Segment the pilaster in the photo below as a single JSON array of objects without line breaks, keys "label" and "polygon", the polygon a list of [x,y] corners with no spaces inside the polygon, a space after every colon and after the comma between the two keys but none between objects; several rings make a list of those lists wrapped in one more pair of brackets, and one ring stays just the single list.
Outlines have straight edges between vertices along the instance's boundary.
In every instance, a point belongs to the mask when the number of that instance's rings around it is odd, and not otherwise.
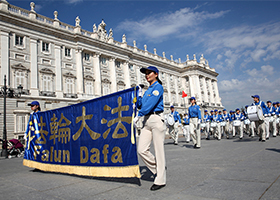
[{"label": "pilaster", "polygon": [[62,81],[62,74],[61,57],[61,46],[55,45],[55,72],[56,70],[55,83],[56,83],[55,85],[56,97],[59,98],[63,98],[63,94]]},{"label": "pilaster", "polygon": [[109,60],[110,77],[111,85],[111,93],[117,92],[117,84],[116,75],[115,62],[115,58],[111,57]]},{"label": "pilaster", "polygon": [[129,70],[128,65],[129,64],[128,61],[125,61],[123,65],[124,80],[126,85],[125,86],[126,90],[127,89],[131,87],[130,78]]},{"label": "pilaster", "polygon": [[38,77],[38,67],[37,62],[38,64],[37,45],[37,39],[30,38],[30,57],[31,75],[31,80],[30,91],[32,96],[39,96],[39,92]]},{"label": "pilaster", "polygon": [[[7,32],[1,31],[1,75],[0,79],[2,80],[0,84],[3,85],[4,85],[4,75],[6,75],[7,79],[8,86],[10,84],[10,80],[9,71],[10,67],[8,66],[10,65],[9,58],[9,33]],[[1,2],[2,4],[2,1]]]},{"label": "pilaster", "polygon": [[101,81],[101,76],[100,67],[100,63],[99,59],[100,55],[99,53],[95,53],[93,56],[93,61],[94,71],[95,87],[94,85],[95,91],[95,95],[97,96],[101,96],[101,86],[102,88]]},{"label": "pilaster", "polygon": [[202,77],[202,81],[204,94],[204,100],[205,102],[209,102],[207,89],[206,85],[206,81],[205,77]]},{"label": "pilaster", "polygon": [[83,78],[83,71],[82,54],[82,49],[78,48],[77,50],[76,48],[76,65],[77,81],[77,93],[78,97],[82,97],[82,96],[84,93],[84,89],[83,85],[84,87]]}]

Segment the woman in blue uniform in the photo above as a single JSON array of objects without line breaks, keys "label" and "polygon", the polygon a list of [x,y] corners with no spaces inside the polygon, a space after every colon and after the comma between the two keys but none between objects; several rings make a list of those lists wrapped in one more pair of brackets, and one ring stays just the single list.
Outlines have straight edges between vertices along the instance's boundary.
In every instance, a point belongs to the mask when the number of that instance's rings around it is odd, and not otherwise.
[{"label": "woman in blue uniform", "polygon": [[190,122],[190,132],[192,139],[192,140],[194,144],[194,148],[199,149],[201,146],[201,139],[200,124],[199,126],[201,119],[201,114],[200,107],[196,104],[196,100],[195,97],[191,97],[190,99],[191,105],[188,110]]},{"label": "woman in blue uniform", "polygon": [[[139,88],[139,96],[136,107],[140,109],[137,116],[134,120],[134,125],[138,122],[140,117],[144,116],[143,125],[139,139],[138,146],[138,152],[140,156],[144,162],[153,174],[157,174],[154,180],[154,183],[150,189],[152,190],[156,190],[160,189],[165,186],[166,182],[165,154],[164,151],[165,127],[163,116],[163,94],[164,90],[158,77],[159,72],[157,68],[153,66],[149,66],[148,68],[141,68],[140,71],[146,75],[146,79],[150,85],[142,98],[142,92]],[[150,151],[150,146],[152,139],[154,147],[155,157]]]}]

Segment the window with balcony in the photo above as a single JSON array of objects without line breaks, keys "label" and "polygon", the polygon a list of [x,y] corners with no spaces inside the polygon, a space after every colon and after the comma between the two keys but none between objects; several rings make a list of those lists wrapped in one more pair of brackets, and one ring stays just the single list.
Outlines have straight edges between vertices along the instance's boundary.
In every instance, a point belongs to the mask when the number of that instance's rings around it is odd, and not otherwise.
[{"label": "window with balcony", "polygon": [[42,43],[42,51],[45,52],[49,52],[49,43],[43,42]]},{"label": "window with balcony", "polygon": [[16,35],[15,38],[15,45],[19,46],[23,46],[24,45],[23,40],[24,39],[23,36],[20,36]]}]

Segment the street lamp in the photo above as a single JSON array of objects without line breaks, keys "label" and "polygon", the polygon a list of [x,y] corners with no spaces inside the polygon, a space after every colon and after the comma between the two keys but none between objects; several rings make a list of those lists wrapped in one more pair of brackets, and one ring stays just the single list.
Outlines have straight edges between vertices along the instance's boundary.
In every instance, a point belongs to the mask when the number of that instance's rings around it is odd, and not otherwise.
[{"label": "street lamp", "polygon": [[3,134],[2,149],[1,156],[7,158],[8,158],[7,147],[7,138],[6,121],[6,97],[12,98],[15,97],[19,98],[20,97],[22,93],[23,88],[20,84],[17,88],[19,90],[16,92],[11,88],[7,88],[6,81],[6,75],[4,75],[4,85],[0,90],[0,97],[3,97],[4,99],[4,110],[3,123],[4,121],[3,130]]}]

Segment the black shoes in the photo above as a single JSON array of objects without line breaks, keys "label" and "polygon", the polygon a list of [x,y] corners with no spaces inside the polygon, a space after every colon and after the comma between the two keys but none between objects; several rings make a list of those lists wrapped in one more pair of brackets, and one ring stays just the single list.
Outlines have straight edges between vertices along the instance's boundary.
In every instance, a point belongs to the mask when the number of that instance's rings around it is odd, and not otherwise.
[{"label": "black shoes", "polygon": [[198,148],[196,143],[194,146],[194,149],[200,149],[200,148],[199,146]]},{"label": "black shoes", "polygon": [[267,140],[262,140],[262,142],[265,142]]},{"label": "black shoes", "polygon": [[164,185],[159,185],[153,184],[150,189],[151,190],[153,191],[158,190],[164,187],[165,187],[165,183]]}]

